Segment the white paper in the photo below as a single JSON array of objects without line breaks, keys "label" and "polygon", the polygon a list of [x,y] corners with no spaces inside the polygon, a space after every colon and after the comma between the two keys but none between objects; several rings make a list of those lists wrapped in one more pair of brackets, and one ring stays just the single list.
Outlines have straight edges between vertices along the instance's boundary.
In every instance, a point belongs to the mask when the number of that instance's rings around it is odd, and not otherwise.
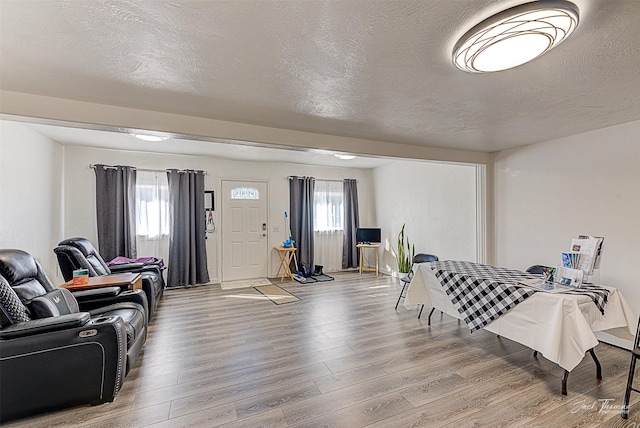
[{"label": "white paper", "polygon": [[586,274],[592,274],[595,260],[598,243],[598,240],[594,239],[572,239],[571,246],[571,251],[578,252],[580,253],[579,263],[577,269],[582,270]]},{"label": "white paper", "polygon": [[571,288],[558,284],[545,282],[543,279],[533,278],[535,279],[525,279],[517,281],[517,285],[522,286],[533,289],[537,291],[540,291],[552,293],[559,293]]},{"label": "white paper", "polygon": [[580,287],[582,284],[584,273],[582,270],[576,269],[567,268],[559,265],[556,269],[554,280],[555,283],[561,285],[576,288]]},{"label": "white paper", "polygon": [[595,269],[599,269],[600,268],[601,258],[603,246],[604,237],[593,236],[589,235],[580,235],[579,234],[578,239],[593,239],[597,240],[596,249],[595,260],[593,268]]}]

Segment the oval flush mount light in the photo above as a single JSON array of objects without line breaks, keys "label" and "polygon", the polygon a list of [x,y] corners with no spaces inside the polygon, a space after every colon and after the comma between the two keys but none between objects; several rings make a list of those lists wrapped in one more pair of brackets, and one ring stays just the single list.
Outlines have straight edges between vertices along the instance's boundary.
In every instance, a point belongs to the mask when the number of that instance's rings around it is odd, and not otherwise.
[{"label": "oval flush mount light", "polygon": [[355,158],[357,156],[345,154],[334,154],[334,156],[340,159],[346,160],[350,160]]},{"label": "oval flush mount light", "polygon": [[167,136],[161,136],[145,134],[131,134],[136,138],[146,141],[155,142],[163,141],[169,139],[169,137]]},{"label": "oval flush mount light", "polygon": [[579,13],[577,6],[570,2],[561,0],[542,0],[516,6],[499,13],[483,21],[465,33],[455,46],[453,52],[453,63],[463,71],[479,73],[501,71],[521,65],[538,57],[559,44],[569,36],[578,25]]}]

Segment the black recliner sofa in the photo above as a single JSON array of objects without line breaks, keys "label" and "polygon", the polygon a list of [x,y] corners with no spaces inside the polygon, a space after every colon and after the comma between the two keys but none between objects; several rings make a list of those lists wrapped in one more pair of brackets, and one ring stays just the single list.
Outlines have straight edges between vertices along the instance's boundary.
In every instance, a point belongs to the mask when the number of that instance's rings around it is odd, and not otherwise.
[{"label": "black recliner sofa", "polygon": [[84,403],[97,404],[113,401],[121,388],[125,376],[143,347],[147,335],[146,297],[140,289],[117,296],[113,294],[104,300],[105,306],[84,313],[68,289],[54,287],[37,261],[25,251],[10,249],[0,249],[0,422]]},{"label": "black recliner sofa", "polygon": [[148,310],[149,321],[152,317],[164,291],[165,284],[160,267],[156,264],[131,263],[119,265],[108,266],[90,241],[81,237],[75,237],[61,241],[54,250],[63,276],[67,282],[72,279],[74,269],[88,269],[90,277],[122,273],[142,273],[143,289],[147,296],[149,312]]}]

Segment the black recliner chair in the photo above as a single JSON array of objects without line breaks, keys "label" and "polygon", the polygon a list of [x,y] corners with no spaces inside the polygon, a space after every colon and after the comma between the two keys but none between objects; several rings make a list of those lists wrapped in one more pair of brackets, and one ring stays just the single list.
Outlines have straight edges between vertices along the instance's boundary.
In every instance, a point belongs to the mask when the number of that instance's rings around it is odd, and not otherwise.
[{"label": "black recliner chair", "polygon": [[149,321],[151,319],[163,293],[165,286],[161,268],[156,264],[131,263],[119,265],[108,266],[90,241],[85,238],[75,237],[61,241],[54,250],[62,273],[67,282],[73,278],[73,271],[77,269],[88,269],[90,277],[122,273],[141,273],[144,291],[147,296]]},{"label": "black recliner chair", "polygon": [[105,300],[106,306],[82,313],[76,300],[68,290],[54,287],[37,261],[23,250],[1,249],[0,257],[0,420],[4,421],[84,403],[97,404],[113,401],[121,388],[125,376],[138,355],[146,339],[146,319],[145,308],[134,300],[146,303],[146,296],[139,290],[120,296],[121,302],[114,303],[115,296]]}]

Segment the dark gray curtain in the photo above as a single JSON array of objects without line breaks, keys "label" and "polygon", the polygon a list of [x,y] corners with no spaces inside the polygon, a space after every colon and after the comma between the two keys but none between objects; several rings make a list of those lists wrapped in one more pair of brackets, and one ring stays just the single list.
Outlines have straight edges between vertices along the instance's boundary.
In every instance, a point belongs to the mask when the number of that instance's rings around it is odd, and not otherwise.
[{"label": "dark gray curtain", "polygon": [[98,244],[100,254],[105,261],[110,261],[116,257],[121,256],[131,258],[137,258],[136,243],[135,195],[136,172],[135,168],[128,166],[109,166],[101,164],[97,164],[94,169],[96,178],[96,204]]},{"label": "dark gray curtain", "polygon": [[[314,255],[314,206],[313,202],[315,182],[315,178],[311,177],[290,177],[289,188],[290,186],[290,226],[292,237],[295,243],[298,266],[303,262],[307,263],[311,269],[313,269]],[[295,266],[292,265],[292,271],[295,271]]]},{"label": "dark gray curtain", "polygon": [[204,172],[191,170],[183,171],[172,169],[167,172],[168,178],[171,220],[171,227],[167,279],[167,285],[171,287],[201,284],[209,282],[207,262],[205,234],[206,224],[204,202]]},{"label": "dark gray curtain", "polygon": [[358,257],[356,245],[356,230],[359,226],[359,216],[357,186],[357,180],[353,179],[344,179],[343,184],[344,210],[343,256],[342,257],[342,269],[358,267]]}]

